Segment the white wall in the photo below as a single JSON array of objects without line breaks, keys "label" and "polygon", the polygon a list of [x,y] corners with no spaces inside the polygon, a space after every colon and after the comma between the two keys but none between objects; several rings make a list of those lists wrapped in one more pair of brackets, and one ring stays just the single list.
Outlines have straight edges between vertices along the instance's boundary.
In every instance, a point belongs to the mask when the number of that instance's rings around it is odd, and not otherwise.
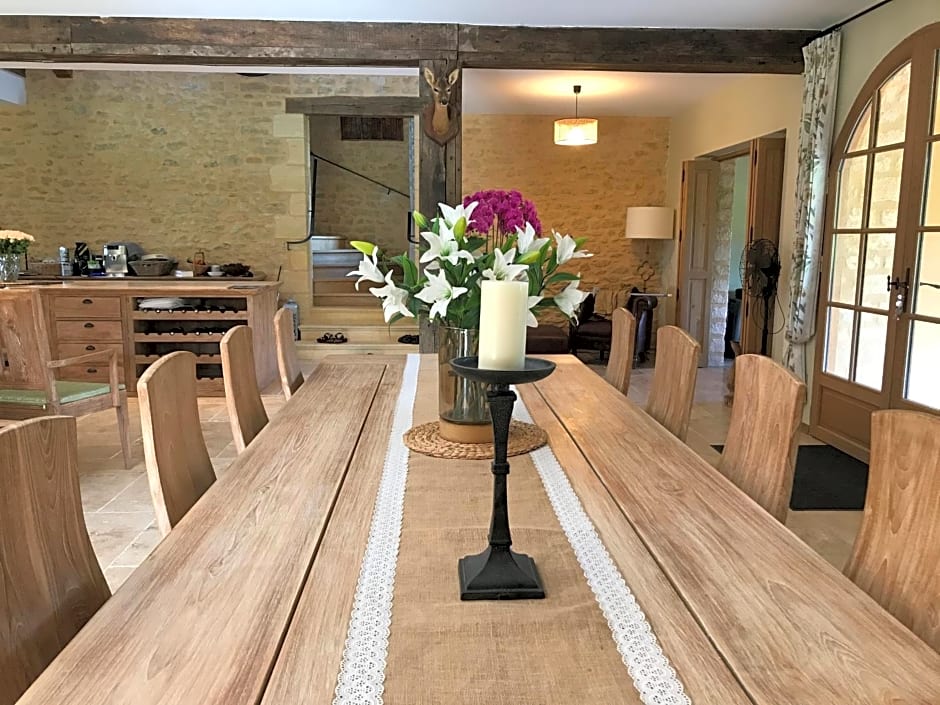
[{"label": "white wall", "polygon": [[940,0],[894,0],[886,5],[843,27],[843,35],[839,90],[837,100],[836,121],[836,134],[840,131],[850,108],[864,84],[874,69],[887,54],[904,39],[921,27],[940,21]]},{"label": "white wall", "polygon": [[[667,163],[667,204],[678,209],[680,195],[682,162],[785,129],[787,138],[780,239],[780,253],[783,266],[782,282],[788,281],[793,238],[794,200],[798,132],[802,99],[802,78],[798,76],[755,75],[742,77],[674,118],[671,124],[669,157]],[[678,240],[665,243],[663,279],[667,290],[675,296],[678,262]],[[782,331],[774,339],[773,350],[776,360],[782,357],[784,340]],[[666,312],[661,321],[673,321],[675,317],[675,297],[666,302]],[[788,305],[788,288],[781,287],[780,303],[785,311]]]}]

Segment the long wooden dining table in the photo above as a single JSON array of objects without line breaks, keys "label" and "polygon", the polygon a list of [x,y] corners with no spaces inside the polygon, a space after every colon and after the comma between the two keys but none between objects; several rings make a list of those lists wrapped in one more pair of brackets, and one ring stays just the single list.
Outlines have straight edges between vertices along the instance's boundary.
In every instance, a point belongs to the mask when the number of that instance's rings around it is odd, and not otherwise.
[{"label": "long wooden dining table", "polygon": [[[167,537],[40,676],[19,702],[23,705],[126,704],[291,705],[351,702],[398,704],[679,703],[683,700],[641,695],[633,685],[638,675],[610,636],[617,625],[603,615],[548,498],[529,456],[510,458],[509,504],[515,547],[534,556],[545,585],[545,600],[460,602],[456,559],[485,548],[492,480],[486,460],[441,460],[411,453],[404,496],[390,620],[367,645],[366,663],[384,677],[379,691],[342,700],[337,694],[338,678],[353,645],[349,623],[357,600],[381,599],[364,588],[364,555],[376,530],[370,522],[388,472],[392,423],[407,406],[415,424],[436,418],[438,359],[412,356],[418,370],[413,406],[401,399],[406,356],[336,356],[328,357]],[[940,657],[846,578],[635,405],[573,356],[552,356],[557,371],[537,384],[519,387],[522,404],[549,436],[550,448],[603,545],[642,611],[688,700],[695,705],[940,705]]]}]

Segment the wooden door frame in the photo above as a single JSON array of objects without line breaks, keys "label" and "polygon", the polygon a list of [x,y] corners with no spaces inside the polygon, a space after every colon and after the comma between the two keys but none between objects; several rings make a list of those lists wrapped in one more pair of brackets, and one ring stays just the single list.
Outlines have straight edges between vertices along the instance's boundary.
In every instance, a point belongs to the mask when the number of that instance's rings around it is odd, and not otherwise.
[{"label": "wooden door frame", "polygon": [[[880,61],[858,93],[834,142],[828,167],[825,219],[826,226],[820,265],[820,295],[817,302],[815,355],[813,372],[810,429],[813,436],[865,462],[869,459],[870,416],[873,411],[886,408],[906,408],[937,414],[937,410],[906,401],[893,383],[899,373],[903,376],[910,318],[898,323],[889,309],[881,390],[877,391],[825,372],[823,368],[826,353],[828,293],[831,283],[833,233],[839,182],[839,165],[842,161],[848,144],[866,108],[882,85],[906,62],[912,62],[911,95],[922,104],[909,103],[906,126],[895,249],[892,277],[905,278],[906,262],[913,262],[917,244],[915,234],[918,228],[926,164],[925,135],[924,127],[929,118],[932,93],[931,76],[915,76],[913,61],[924,52],[934,52],[940,45],[940,22],[919,30],[903,40]],[[859,431],[854,438],[820,425],[824,402],[842,405],[838,412],[857,426]],[[927,89],[914,90],[915,79],[928,83]],[[859,252],[859,277],[863,269],[863,253]],[[870,173],[866,177],[866,192],[870,187]],[[909,307],[911,296],[909,292],[905,308]],[[853,332],[853,349],[858,334]],[[929,58],[919,64],[931,65]]]},{"label": "wooden door frame", "polygon": [[697,338],[692,328],[691,309],[690,276],[696,231],[700,225],[697,216],[703,212],[694,195],[697,174],[689,175],[690,170],[703,169],[702,178],[706,178],[705,188],[706,192],[704,207],[707,214],[705,226],[707,230],[703,258],[709,264],[714,235],[715,216],[717,201],[718,171],[718,161],[710,158],[696,158],[682,163],[678,237],[679,261],[677,284],[677,317],[679,326],[700,343],[699,367],[707,367],[710,329],[708,323],[711,299],[711,275],[695,278],[705,281],[705,303],[704,320],[701,326],[701,336]]}]

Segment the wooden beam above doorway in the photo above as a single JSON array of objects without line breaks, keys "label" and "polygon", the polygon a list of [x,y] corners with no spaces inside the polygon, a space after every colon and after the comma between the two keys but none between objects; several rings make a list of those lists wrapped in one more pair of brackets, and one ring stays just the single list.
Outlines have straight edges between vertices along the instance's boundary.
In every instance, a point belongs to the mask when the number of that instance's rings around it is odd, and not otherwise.
[{"label": "wooden beam above doorway", "polygon": [[392,96],[367,97],[353,96],[326,96],[318,97],[286,98],[286,112],[313,115],[328,115],[374,117],[412,117],[421,112],[427,101],[420,97]]},{"label": "wooden beam above doorway", "polygon": [[505,68],[586,69],[680,72],[801,73],[803,66],[801,49],[817,32],[809,30],[749,30],[485,26],[432,23],[383,23],[141,18],[2,16],[0,20],[0,60],[215,65],[247,64],[302,66],[359,65],[390,65],[413,66],[428,60],[449,61],[471,67]]}]

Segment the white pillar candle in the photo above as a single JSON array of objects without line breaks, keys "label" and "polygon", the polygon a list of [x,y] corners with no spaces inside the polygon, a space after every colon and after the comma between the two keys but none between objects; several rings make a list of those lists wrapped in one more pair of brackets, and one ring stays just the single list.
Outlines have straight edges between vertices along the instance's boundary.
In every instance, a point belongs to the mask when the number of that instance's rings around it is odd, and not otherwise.
[{"label": "white pillar candle", "polygon": [[481,299],[479,349],[479,367],[484,369],[505,370],[518,370],[524,368],[528,291],[528,282],[519,281],[483,280],[481,284]]}]

